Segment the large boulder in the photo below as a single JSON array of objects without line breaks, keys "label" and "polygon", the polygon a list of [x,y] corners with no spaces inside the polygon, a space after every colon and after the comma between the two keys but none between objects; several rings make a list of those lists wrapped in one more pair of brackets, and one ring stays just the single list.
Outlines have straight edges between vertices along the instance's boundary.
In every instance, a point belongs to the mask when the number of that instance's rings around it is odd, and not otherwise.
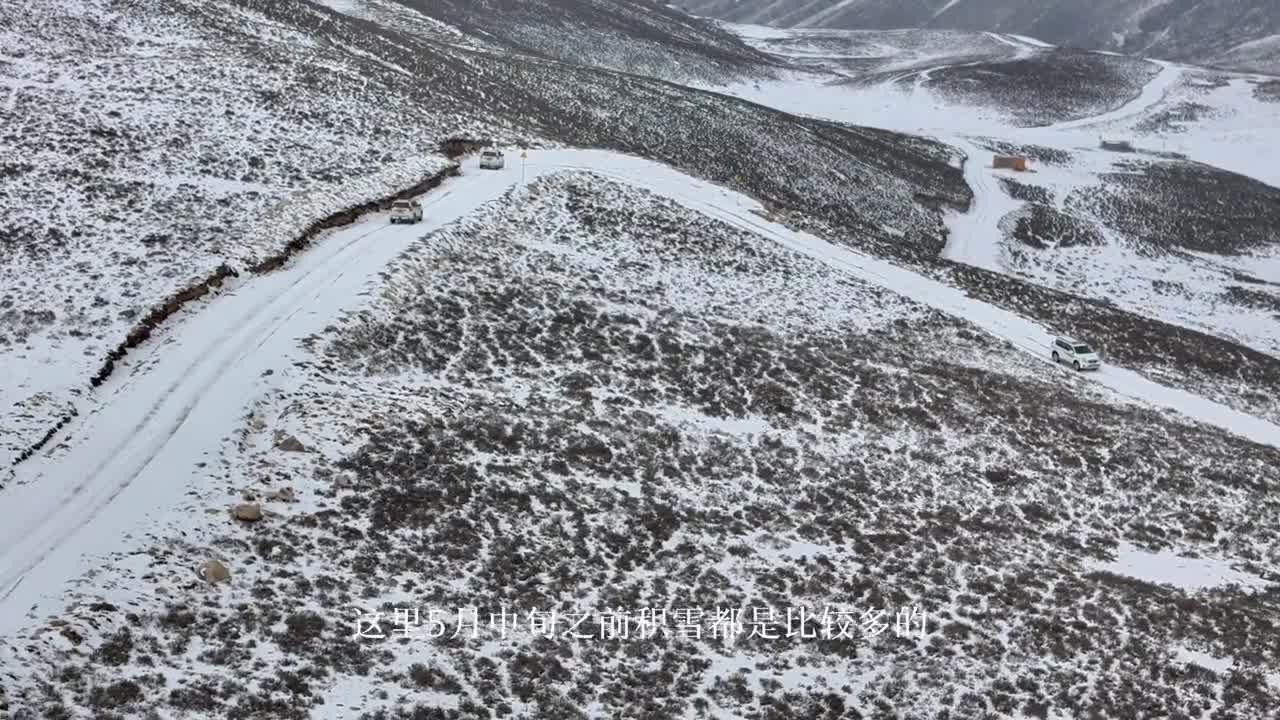
[{"label": "large boulder", "polygon": [[283,433],[277,433],[275,447],[280,450],[288,452],[306,452],[307,448],[295,437],[291,435]]},{"label": "large boulder", "polygon": [[208,560],[197,570],[200,578],[212,585],[230,581],[231,577],[229,569],[221,562],[217,560]]},{"label": "large boulder", "polygon": [[233,516],[236,520],[247,522],[255,522],[262,519],[262,513],[261,504],[254,502],[239,503],[234,507],[232,512]]},{"label": "large boulder", "polygon": [[268,495],[268,499],[282,502],[291,503],[296,501],[296,496],[294,490],[290,487],[283,487],[274,491]]}]

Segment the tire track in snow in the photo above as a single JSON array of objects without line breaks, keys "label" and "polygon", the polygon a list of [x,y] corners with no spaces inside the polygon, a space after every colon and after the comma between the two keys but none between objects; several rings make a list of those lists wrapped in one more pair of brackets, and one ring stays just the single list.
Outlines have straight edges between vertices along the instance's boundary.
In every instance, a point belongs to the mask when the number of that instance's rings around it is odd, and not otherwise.
[{"label": "tire track in snow", "polygon": [[[313,249],[272,274],[255,278],[253,285],[215,297],[172,330],[175,343],[159,343],[140,359],[160,358],[152,372],[136,374],[113,388],[110,397],[80,429],[86,439],[59,459],[24,468],[45,482],[27,482],[0,495],[0,503],[23,508],[24,515],[0,530],[0,636],[20,625],[25,611],[45,600],[79,574],[81,551],[104,552],[129,529],[128,520],[105,514],[125,492],[142,504],[161,496],[174,503],[186,488],[180,477],[190,475],[199,456],[216,447],[241,415],[263,367],[289,352],[284,346],[260,358],[253,354],[271,340],[292,346],[293,336],[278,337],[301,311],[315,308],[336,309],[359,293],[326,297],[340,285],[356,290],[420,235],[444,221],[427,215],[420,225],[391,226],[381,212],[332,235]],[[449,190],[424,197],[424,210],[437,207],[451,195]],[[474,187],[477,178],[461,178],[445,182]],[[164,389],[157,392],[149,387],[159,381]],[[138,506],[126,504],[126,513]],[[31,575],[41,575],[33,585]]]},{"label": "tire track in snow", "polygon": [[[242,318],[239,330],[229,340],[232,344],[229,352],[225,350],[226,342],[220,342],[214,352],[204,354],[182,375],[173,380],[121,440],[86,473],[86,479],[74,486],[58,510],[77,504],[86,507],[77,522],[65,525],[54,521],[38,530],[14,524],[9,533],[0,537],[0,547],[25,549],[34,543],[39,550],[23,559],[15,572],[7,550],[3,566],[8,568],[0,582],[11,584],[4,597],[9,597],[29,571],[44,560],[84,524],[90,521],[137,478],[188,419],[194,406],[236,360],[241,358],[266,327],[279,321],[282,312],[267,316],[278,307],[291,308],[297,297],[319,282],[331,280],[334,274],[342,272],[348,253],[358,242],[386,228],[378,228],[354,239],[324,261],[327,272],[302,275],[275,298],[272,304]],[[165,418],[160,417],[183,388],[189,386],[192,378],[203,378],[191,398],[184,401],[176,416]],[[101,475],[113,475],[116,479],[110,483],[94,483]],[[40,473],[32,482],[37,482],[45,473]]]},{"label": "tire track in snow", "polygon": [[[156,353],[165,351],[163,345],[173,337],[170,335],[162,341],[150,345],[146,352],[123,358],[117,363],[122,371],[130,370],[131,366],[140,365],[144,366],[155,359]],[[123,382],[114,385],[110,380],[98,389],[100,393],[105,390],[110,390],[110,397],[118,397],[129,392],[138,383],[149,379],[147,373],[136,373],[128,372]],[[182,382],[180,378],[159,395],[162,399],[152,405],[152,411],[138,421],[131,431],[138,434],[154,416],[163,400]],[[236,287],[247,281],[243,279],[227,282],[224,290],[213,297],[236,295]],[[325,262],[332,262],[332,253],[344,251],[349,244],[326,248],[327,252],[319,253],[326,258]],[[25,480],[26,483],[37,482],[46,474],[43,470],[37,469],[34,476]],[[47,459],[53,456],[57,443],[53,443],[51,438],[51,445],[41,454]],[[210,362],[213,355],[206,355],[199,362],[198,366],[192,368],[193,372]],[[169,333],[170,327],[161,326],[161,330],[152,336],[157,340],[161,340],[163,333]],[[100,404],[90,412],[89,416],[98,415],[104,409],[105,404]],[[356,242],[385,228],[376,228],[352,241]],[[305,275],[291,285],[290,290],[306,279]],[[185,309],[179,312],[177,319],[192,312]],[[68,426],[59,433],[69,432],[75,428]]]}]

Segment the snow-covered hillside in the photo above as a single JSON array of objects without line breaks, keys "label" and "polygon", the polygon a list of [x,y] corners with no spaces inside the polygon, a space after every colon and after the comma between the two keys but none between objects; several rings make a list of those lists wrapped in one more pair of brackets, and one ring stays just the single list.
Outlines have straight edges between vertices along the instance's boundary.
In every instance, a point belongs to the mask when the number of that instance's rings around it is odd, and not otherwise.
[{"label": "snow-covered hillside", "polygon": [[936,67],[940,57],[948,62],[1011,60],[1029,51],[1029,47],[1009,42],[995,34],[958,31],[895,30],[875,31],[778,30],[761,26],[725,24],[726,29],[735,33],[762,51],[801,67],[833,72],[856,82],[869,83],[908,75],[915,71]]},{"label": "snow-covered hillside", "polygon": [[[936,215],[913,200],[920,193],[962,206],[969,197],[958,173],[948,168],[949,151],[936,143],[874,131],[836,128],[672,84],[533,58],[505,56],[441,38],[440,25],[383,24],[326,8],[270,0],[174,1],[152,11],[100,2],[72,6],[59,0],[26,0],[12,12],[15,43],[0,65],[8,100],[0,106],[8,147],[0,191],[13,222],[4,228],[6,252],[0,258],[0,347],[8,372],[0,383],[0,461],[6,469],[70,414],[90,412],[96,400],[87,382],[151,309],[226,266],[236,271],[289,243],[301,229],[332,212],[407,187],[442,164],[438,141],[456,135],[511,142],[520,136],[647,153],[720,181],[739,183],[780,204],[801,205],[879,233],[887,220],[921,244],[939,244],[943,226]],[[753,148],[753,156],[710,151],[725,146]],[[671,128],[684,128],[677,143]]]},{"label": "snow-covered hillside", "polygon": [[[1129,717],[1269,717],[1279,705],[1280,360],[1277,166],[1267,165],[1280,81],[1074,50],[995,33],[790,31],[698,21],[651,0],[22,0],[0,8],[0,199],[13,221],[0,230],[0,364],[0,530],[0,718],[508,718]],[[1082,374],[1050,362],[1053,334],[1076,335],[1102,350],[1102,370]],[[424,205],[422,224],[389,225],[388,199],[411,189]],[[466,152],[490,141],[506,151],[506,169],[482,170]],[[1029,172],[992,169],[992,153],[1026,154]],[[554,632],[531,629],[529,610],[556,611]],[[503,637],[488,622],[506,611],[520,622]],[[470,607],[480,616],[474,638],[457,620]],[[1129,153],[1101,149],[1101,138],[1133,141]],[[811,635],[785,635],[800,611]],[[416,636],[396,637],[416,609]]]},{"label": "snow-covered hillside", "polygon": [[[153,519],[153,537],[122,542],[111,572],[72,596],[70,607],[5,648],[13,704],[49,713],[305,717],[592,717],[641,711],[658,718],[775,713],[800,718],[878,706],[912,717],[977,712],[1122,716],[1157,702],[1170,711],[1264,713],[1280,698],[1280,663],[1270,626],[1280,559],[1274,552],[1278,451],[1120,399],[1086,377],[1048,375],[1042,361],[957,318],[848,272],[851,268],[777,244],[787,232],[762,219],[753,231],[690,210],[727,201],[724,218],[751,216],[742,198],[642,163],[566,154],[537,167],[532,185],[495,197],[497,177],[463,173],[467,198],[493,198],[458,221],[444,197],[426,237],[405,228],[333,287],[333,296],[364,294],[336,323],[325,317],[276,329],[244,368],[217,381],[256,384],[250,413],[183,432],[173,441],[210,450],[191,470],[187,503]],[[210,589],[189,573],[211,556],[231,567],[232,583]],[[255,523],[229,520],[225,508],[248,497],[262,502],[267,514]],[[333,235],[327,248],[359,243],[360,227]],[[375,288],[370,270],[404,249]],[[555,165],[595,164],[600,172],[555,172]],[[1108,680],[1080,689],[1080,678],[1102,672]]]},{"label": "snow-covered hillside", "polygon": [[1018,126],[1039,126],[1097,115],[1117,107],[1117,101],[1138,96],[1144,87],[1158,76],[1160,67],[1148,62],[1129,57],[1054,48],[1036,50],[1017,58],[1001,62],[973,62],[962,56],[957,62],[923,69],[927,72],[913,89],[920,88],[936,93],[957,105],[986,107],[996,109]]},{"label": "snow-covered hillside", "polygon": [[774,62],[713,22],[695,18],[652,0],[393,0],[322,0],[321,4],[348,15],[389,27],[427,34],[439,40],[498,51],[532,54],[587,66],[605,68],[673,80],[699,79],[703,81],[768,75]]},{"label": "snow-covered hillside", "polygon": [[1070,0],[845,0],[687,0],[681,5],[693,13],[735,22],[768,25],[781,28],[880,29],[920,28],[932,30],[990,31],[1033,38],[1056,45],[1143,54],[1152,57],[1248,71],[1280,72],[1280,8],[1266,0],[1090,0],[1087,4]]},{"label": "snow-covered hillside", "polygon": [[[1072,333],[1077,333],[1160,374],[1172,371],[1211,395],[1274,417],[1280,409],[1255,387],[1239,385],[1235,356],[1253,381],[1280,389],[1280,287],[1273,278],[1280,247],[1275,214],[1280,194],[1268,128],[1280,127],[1264,80],[1163,63],[1149,63],[1146,71],[1135,74],[1136,59],[1028,48],[1011,61],[973,63],[969,46],[959,46],[954,57],[941,56],[887,79],[850,84],[842,74],[797,73],[777,81],[727,86],[724,91],[789,111],[932,136],[965,153],[965,180],[976,196],[968,212],[952,214],[944,257],[1096,301],[1096,309],[1063,310],[1077,302],[1017,285],[994,289],[999,280],[961,270],[942,270],[955,281]],[[1116,345],[1136,349],[1134,322],[1117,309],[1229,340],[1221,344],[1154,325],[1143,337],[1164,336],[1164,350],[1129,353]],[[736,26],[746,39],[781,55],[800,51],[815,31],[763,30]],[[1024,154],[1030,159],[1029,173],[991,168],[993,154]],[[1002,66],[1026,69],[1027,83],[999,81],[984,69]],[[1115,62],[1123,72],[1105,81],[1084,71],[1094,61]],[[1130,141],[1136,152],[1112,152],[1099,146],[1102,139]],[[1188,344],[1204,351],[1194,370],[1182,365]],[[830,237],[867,247],[857,235],[833,230]],[[898,253],[924,266],[933,265],[930,256]],[[850,32],[851,43],[862,43],[863,32]],[[881,245],[875,251],[893,254],[894,247]],[[820,31],[833,43],[838,31]]]},{"label": "snow-covered hillside", "polygon": [[428,115],[391,72],[382,88],[358,80],[374,61],[279,27],[241,26],[247,33],[227,37],[213,21],[153,14],[107,2],[80,2],[75,13],[59,0],[24,0],[6,6],[5,54],[0,59],[0,126],[5,148],[0,197],[6,211],[0,269],[0,347],[6,372],[0,383],[0,461],[6,466],[80,399],[105,356],[149,310],[180,289],[205,278],[223,263],[239,264],[278,251],[311,221],[418,181],[446,164],[428,155],[442,134],[478,130],[460,116]]}]

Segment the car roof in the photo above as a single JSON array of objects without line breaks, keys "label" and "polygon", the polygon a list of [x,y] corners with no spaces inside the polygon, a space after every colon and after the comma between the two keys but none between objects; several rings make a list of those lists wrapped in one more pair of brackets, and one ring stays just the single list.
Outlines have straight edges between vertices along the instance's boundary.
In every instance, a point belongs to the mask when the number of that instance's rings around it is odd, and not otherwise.
[{"label": "car roof", "polygon": [[1063,341],[1063,342],[1074,345],[1077,344],[1086,344],[1081,342],[1070,337],[1066,336],[1058,335],[1060,336],[1055,336],[1055,340]]}]

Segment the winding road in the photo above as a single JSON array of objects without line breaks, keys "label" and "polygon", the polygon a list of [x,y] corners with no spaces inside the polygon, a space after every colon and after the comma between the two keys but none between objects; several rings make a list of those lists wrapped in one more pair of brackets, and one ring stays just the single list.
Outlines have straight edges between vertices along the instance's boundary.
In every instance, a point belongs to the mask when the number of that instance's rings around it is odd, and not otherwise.
[{"label": "winding road", "polygon": [[[178,512],[185,495],[202,473],[197,464],[216,458],[222,442],[240,427],[248,406],[301,359],[300,340],[325,329],[341,312],[357,309],[384,269],[428,232],[470,214],[521,181],[521,170],[483,171],[469,163],[464,172],[424,197],[425,221],[420,225],[392,226],[381,213],[327,235],[279,271],[241,283],[216,296],[169,328],[165,342],[153,342],[125,364],[150,363],[147,372],[122,373],[102,387],[99,410],[72,423],[77,437],[87,438],[56,459],[41,453],[19,468],[24,481],[0,492],[0,506],[13,509],[0,531],[0,640],[14,636],[33,621],[61,610],[61,596],[98,558],[128,548],[130,532],[144,531],[167,513]],[[841,247],[761,218],[754,200],[650,161],[601,150],[536,151],[527,166],[526,181],[561,170],[587,170],[652,191],[737,227],[754,232],[860,280],[877,285],[968,320],[1048,363],[1048,331],[1037,323],[967,296],[963,291],[874,257]],[[1264,444],[1280,445],[1280,427],[1197,396],[1156,383],[1124,368],[1107,367],[1087,376],[1126,397],[1164,407]]]},{"label": "winding road", "polygon": [[[998,226],[1000,219],[1021,205],[1001,189],[994,170],[987,160],[992,154],[979,148],[971,137],[942,128],[931,130],[921,127],[920,132],[930,132],[941,141],[959,148],[965,155],[964,176],[974,196],[968,213],[953,215],[948,223],[950,235],[942,257],[958,262],[999,272],[1004,270],[1000,261],[1000,243],[1003,233]],[[1161,68],[1136,96],[1114,109],[1097,115],[1036,127],[1019,129],[1016,141],[1061,147],[1064,134],[1124,120],[1141,114],[1164,99],[1168,93],[1181,79],[1183,72],[1179,66],[1163,61],[1150,60]],[[928,75],[938,67],[922,73],[912,92],[925,95]],[[1081,137],[1077,134],[1070,140],[1078,142]]]}]

